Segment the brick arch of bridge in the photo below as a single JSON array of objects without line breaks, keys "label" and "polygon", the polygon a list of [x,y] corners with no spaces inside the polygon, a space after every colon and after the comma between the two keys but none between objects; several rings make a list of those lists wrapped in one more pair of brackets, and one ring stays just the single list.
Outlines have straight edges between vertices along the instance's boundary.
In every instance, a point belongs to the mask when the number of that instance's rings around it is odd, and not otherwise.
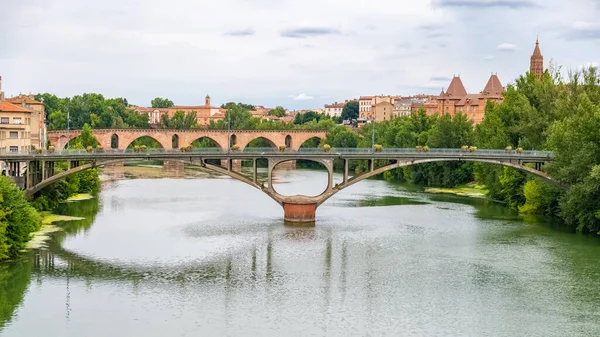
[{"label": "brick arch of bridge", "polygon": [[[128,145],[136,139],[145,136],[151,137],[158,141],[164,149],[172,149],[172,136],[177,134],[180,147],[189,145],[194,141],[204,137],[208,137],[217,143],[219,148],[227,148],[227,132],[223,130],[177,130],[155,129],[93,129],[92,133],[102,147],[106,149],[111,148],[111,139],[114,134],[118,137],[118,149],[126,149]],[[326,137],[326,131],[280,130],[275,131],[267,130],[232,130],[230,135],[235,135],[236,143],[242,151],[252,140],[259,138],[264,138],[270,141],[275,147],[288,144],[290,149],[297,150],[305,142],[310,139],[315,137],[321,139]],[[73,139],[81,134],[81,130],[75,130],[68,132],[62,129],[61,131],[48,131],[48,140],[55,146],[56,150],[63,150],[69,139]]]},{"label": "brick arch of bridge", "polygon": [[307,131],[284,130],[280,131],[269,131],[265,132],[257,131],[246,132],[232,131],[232,135],[235,135],[236,143],[242,151],[251,141],[261,138],[267,139],[271,143],[273,147],[277,147],[289,144],[289,148],[293,150],[298,150],[303,143],[312,138],[317,138],[321,139],[326,137],[326,131]]},{"label": "brick arch of bridge", "polygon": [[475,158],[433,158],[429,159],[419,159],[407,161],[400,161],[374,170],[360,175],[337,185],[319,197],[317,201],[317,205],[320,205],[328,199],[340,191],[357,183],[363,180],[377,175],[393,169],[426,163],[436,162],[457,161],[468,161],[493,164],[514,168],[535,176],[564,190],[568,189],[568,186],[561,183],[553,179],[544,172],[522,165],[513,163],[509,161]]}]

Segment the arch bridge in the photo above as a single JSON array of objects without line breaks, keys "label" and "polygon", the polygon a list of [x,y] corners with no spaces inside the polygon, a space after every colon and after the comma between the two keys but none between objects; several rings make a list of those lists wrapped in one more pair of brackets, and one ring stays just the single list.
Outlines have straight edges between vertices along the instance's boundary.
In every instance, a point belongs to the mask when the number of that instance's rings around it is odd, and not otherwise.
[{"label": "arch bridge", "polygon": [[[548,176],[542,169],[544,164],[551,161],[553,157],[552,152],[540,151],[525,151],[521,153],[502,150],[479,150],[475,152],[465,152],[458,149],[431,149],[427,152],[419,152],[414,149],[384,149],[380,152],[375,152],[371,149],[332,149],[328,151],[321,149],[278,150],[271,148],[250,148],[245,151],[229,151],[203,148],[184,153],[178,150],[150,149],[143,152],[136,152],[129,150],[104,150],[94,151],[76,150],[4,153],[0,154],[0,161],[5,161],[9,168],[8,173],[16,178],[21,177],[20,168],[25,166],[25,190],[28,197],[32,197],[43,188],[74,173],[101,166],[135,160],[154,160],[173,161],[202,167],[233,178],[245,183],[265,193],[283,207],[285,220],[295,222],[307,222],[314,221],[317,207],[338,192],[365,179],[393,169],[423,163],[456,161],[489,163],[515,168],[536,176],[563,189],[568,187]],[[328,182],[325,191],[317,196],[282,196],[273,187],[273,171],[279,164],[296,160],[306,160],[321,163],[328,171]],[[349,163],[354,160],[366,160],[369,168],[362,174],[350,177],[348,170]],[[268,164],[267,186],[257,180],[257,160],[266,160]],[[334,163],[335,159],[344,161],[343,182],[333,185]],[[252,174],[248,176],[234,169],[233,161],[252,161]],[[55,162],[68,162],[67,171],[55,172]]]},{"label": "arch bridge", "polygon": [[[289,149],[297,150],[308,140],[313,138],[324,139],[327,131],[311,130],[234,130],[229,131],[225,130],[191,129],[186,130],[164,129],[92,129],[92,134],[104,149],[118,149],[125,150],[137,139],[144,137],[150,137],[159,143],[163,149],[175,149],[191,145],[195,141],[201,139],[211,139],[219,149],[227,149],[229,145],[237,145],[241,151],[245,149],[250,142],[256,139],[264,139],[274,148],[284,145]],[[56,150],[64,150],[69,141],[81,135],[81,130],[60,130],[46,132],[49,142],[54,145]]]}]

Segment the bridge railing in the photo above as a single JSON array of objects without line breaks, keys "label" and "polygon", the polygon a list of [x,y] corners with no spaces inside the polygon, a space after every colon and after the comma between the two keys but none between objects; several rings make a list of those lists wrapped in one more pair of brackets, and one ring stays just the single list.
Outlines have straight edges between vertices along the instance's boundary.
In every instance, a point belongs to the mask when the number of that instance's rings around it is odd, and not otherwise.
[{"label": "bridge railing", "polygon": [[[270,148],[246,148],[242,151],[237,151],[229,150],[233,154],[245,153],[252,154],[260,153],[279,154],[309,154],[313,155],[318,154],[328,155],[361,154],[369,154],[374,153],[375,155],[388,154],[428,156],[450,155],[454,157],[459,156],[481,156],[500,157],[513,156],[517,157],[521,156],[545,158],[552,158],[554,154],[550,151],[527,150],[520,152],[514,150],[510,151],[494,149],[478,149],[473,152],[457,149],[431,148],[426,151],[413,148],[384,148],[379,151],[374,152],[372,148],[331,148],[328,152],[321,148],[301,148],[297,150],[289,149],[282,151],[277,148]],[[221,154],[228,153],[226,149],[212,148],[194,148],[184,151],[177,149],[150,148],[137,151],[133,149],[108,149],[87,151],[84,149],[68,149],[52,151],[44,150],[41,153],[36,151],[6,152],[0,155],[4,158],[16,157],[25,155],[38,157],[51,156],[88,155],[96,157],[105,156],[113,156],[121,154],[145,153],[152,154],[167,153],[165,154],[184,153],[209,154]]]}]

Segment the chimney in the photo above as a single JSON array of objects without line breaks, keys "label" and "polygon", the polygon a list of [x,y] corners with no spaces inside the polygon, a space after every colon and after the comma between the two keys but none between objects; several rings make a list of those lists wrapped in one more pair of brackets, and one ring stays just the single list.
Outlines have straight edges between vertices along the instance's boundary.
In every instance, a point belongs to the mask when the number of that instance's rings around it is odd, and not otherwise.
[{"label": "chimney", "polygon": [[4,92],[2,90],[2,78],[0,75],[0,101],[3,101],[5,97],[4,96]]},{"label": "chimney", "polygon": [[205,98],[205,106],[210,106],[211,104],[210,105],[211,101],[210,103],[210,97],[208,94]]}]

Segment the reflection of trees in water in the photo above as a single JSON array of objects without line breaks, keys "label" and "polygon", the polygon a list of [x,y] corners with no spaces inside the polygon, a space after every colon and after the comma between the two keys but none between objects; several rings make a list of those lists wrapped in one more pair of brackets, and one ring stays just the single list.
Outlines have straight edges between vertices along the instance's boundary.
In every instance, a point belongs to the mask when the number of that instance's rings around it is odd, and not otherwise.
[{"label": "reflection of trees in water", "polygon": [[12,263],[0,264],[0,332],[12,318],[14,311],[21,303],[27,288],[30,282],[31,274],[31,265],[24,260],[20,260]]},{"label": "reflection of trees in water", "polygon": [[[53,254],[42,250],[36,250],[30,254],[30,260],[24,257],[16,262],[0,264],[0,331],[11,320],[15,310],[22,301],[26,290],[30,282],[32,271],[39,272],[41,268],[54,268],[55,262]],[[59,223],[59,225],[64,228],[64,232],[62,231],[54,233],[54,238],[49,242],[50,246],[56,246],[60,247],[60,242],[69,234],[73,234],[83,231],[87,231],[91,226],[99,209],[99,201],[95,197],[94,199],[62,204],[54,213],[65,215],[85,217],[85,220]]]}]

